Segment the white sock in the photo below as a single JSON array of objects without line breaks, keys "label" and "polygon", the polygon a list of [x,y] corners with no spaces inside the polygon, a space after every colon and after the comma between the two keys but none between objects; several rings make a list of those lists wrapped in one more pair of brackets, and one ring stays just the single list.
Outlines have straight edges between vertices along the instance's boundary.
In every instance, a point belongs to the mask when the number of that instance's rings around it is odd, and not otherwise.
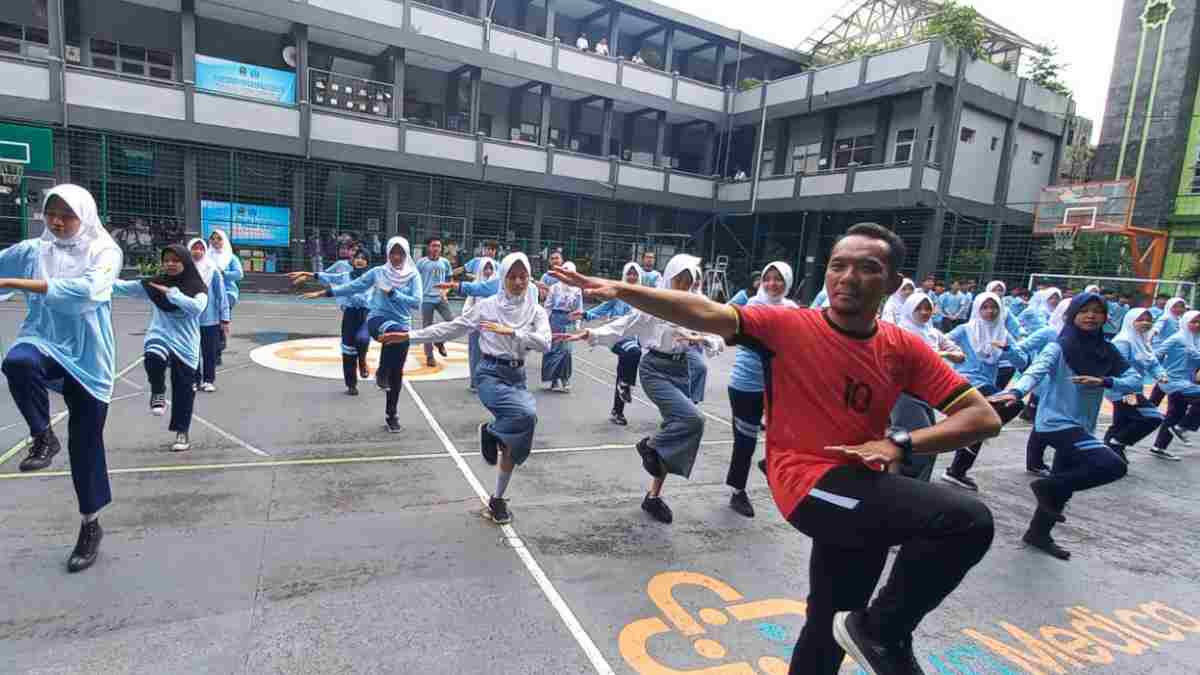
[{"label": "white sock", "polygon": [[98,519],[98,512],[90,514],[82,514],[82,522],[86,524],[87,523],[95,521]]},{"label": "white sock", "polygon": [[512,476],[512,472],[497,471],[497,485],[494,496],[498,498],[503,498]]}]

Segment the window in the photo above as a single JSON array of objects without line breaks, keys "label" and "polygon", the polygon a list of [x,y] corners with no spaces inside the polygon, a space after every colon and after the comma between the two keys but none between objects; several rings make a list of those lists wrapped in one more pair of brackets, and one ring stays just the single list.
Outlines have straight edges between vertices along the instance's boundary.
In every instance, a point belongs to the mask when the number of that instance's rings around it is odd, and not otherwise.
[{"label": "window", "polygon": [[91,38],[90,46],[91,67],[126,74],[168,80],[175,80],[174,64],[175,60],[172,52],[144,48],[135,45],[123,44],[98,38]]},{"label": "window", "polygon": [[1200,194],[1200,153],[1199,152],[1194,168],[1190,192],[1192,194]]},{"label": "window", "polygon": [[966,127],[962,127],[960,134],[960,142],[971,144],[975,142],[976,130]]},{"label": "window", "polygon": [[910,162],[912,158],[912,146],[915,141],[915,129],[904,129],[897,131],[895,142],[895,149],[893,159],[894,163],[903,163]]},{"label": "window", "polygon": [[1033,165],[1040,165],[1044,157],[1044,153],[1037,151],[1033,151],[1031,157]]},{"label": "window", "polygon": [[936,135],[936,126],[930,126],[926,147],[925,160],[927,162],[933,161]]},{"label": "window", "polygon": [[864,135],[855,137],[839,139],[835,141],[834,150],[834,169],[844,168],[853,165],[866,165],[871,163],[874,140],[874,135]]},{"label": "window", "polygon": [[48,32],[46,28],[33,26],[25,26],[18,24],[0,22],[0,53],[23,54],[30,57],[49,58],[48,39]]},{"label": "window", "polygon": [[990,151],[995,152],[999,145],[999,137],[992,137],[990,144]]},{"label": "window", "polygon": [[821,168],[821,160],[820,156],[821,144],[819,143],[799,144],[793,148],[792,159],[792,172],[802,174],[816,174]]},{"label": "window", "polygon": [[317,106],[382,117],[390,117],[393,87],[387,83],[378,82],[327,71],[310,68],[310,101]]},{"label": "window", "polygon": [[1181,238],[1173,238],[1171,243],[1172,253],[1194,253],[1200,250],[1200,237],[1185,237]]}]

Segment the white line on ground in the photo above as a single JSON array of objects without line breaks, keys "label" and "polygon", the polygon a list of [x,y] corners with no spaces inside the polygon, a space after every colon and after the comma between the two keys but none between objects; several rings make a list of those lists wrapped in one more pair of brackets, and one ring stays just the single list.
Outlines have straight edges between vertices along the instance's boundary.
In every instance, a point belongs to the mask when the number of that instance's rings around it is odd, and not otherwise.
[{"label": "white line on ground", "polygon": [[[32,441],[32,437],[26,437],[5,452],[0,457],[0,465],[2,465],[23,449]],[[123,379],[125,375],[142,362],[145,357],[140,357],[117,373],[115,377],[119,379]],[[68,411],[63,411],[50,418],[50,429],[67,416]],[[132,397],[128,395],[112,399],[110,403]]]},{"label": "white line on ground", "polygon": [[[614,671],[567,604],[521,539],[512,525],[500,525],[507,540],[558,614],[597,672],[603,675],[614,675]],[[464,477],[485,505],[490,496],[471,469],[410,382],[406,380],[404,385],[410,396],[420,410]]]},{"label": "white line on ground", "polygon": [[[705,416],[728,427],[732,427],[732,423],[725,419],[704,410],[701,406],[697,406],[697,410]],[[575,355],[574,358],[584,363],[593,368],[609,374],[616,378],[616,372],[598,365],[593,362]],[[578,370],[583,374],[594,380],[603,384],[607,384],[611,383],[603,380],[584,370]],[[633,398],[638,401],[653,408],[658,409],[653,403],[633,393]]]},{"label": "white line on ground", "polygon": [[201,423],[223,437],[243,447],[256,455],[263,457],[270,457],[271,455],[225,430],[197,414],[193,413],[192,418]]}]

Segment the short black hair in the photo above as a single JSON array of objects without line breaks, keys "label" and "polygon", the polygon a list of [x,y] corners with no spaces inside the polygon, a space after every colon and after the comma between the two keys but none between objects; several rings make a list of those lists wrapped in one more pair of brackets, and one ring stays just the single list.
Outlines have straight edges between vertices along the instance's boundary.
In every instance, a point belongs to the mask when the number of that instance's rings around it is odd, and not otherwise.
[{"label": "short black hair", "polygon": [[434,236],[427,238],[425,242],[425,246],[428,247],[435,241],[441,243],[442,239],[443,238]]},{"label": "short black hair", "polygon": [[550,249],[548,256],[551,256],[557,253],[561,256],[565,255],[564,254],[563,249],[558,247]]},{"label": "short black hair", "polygon": [[863,222],[851,226],[835,245],[843,239],[852,236],[859,236],[882,241],[888,245],[889,250],[887,258],[887,262],[890,272],[898,273],[906,258],[907,248],[902,239],[892,231],[877,223],[869,222]]}]

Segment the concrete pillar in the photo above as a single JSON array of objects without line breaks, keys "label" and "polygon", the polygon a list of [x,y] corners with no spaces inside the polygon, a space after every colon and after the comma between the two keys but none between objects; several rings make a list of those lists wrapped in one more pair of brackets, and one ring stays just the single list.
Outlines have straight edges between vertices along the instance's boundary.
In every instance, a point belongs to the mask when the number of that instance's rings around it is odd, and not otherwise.
[{"label": "concrete pillar", "polygon": [[547,145],[549,141],[549,134],[551,123],[551,115],[552,89],[550,84],[546,83],[542,83],[540,88],[541,106],[541,116],[540,125],[539,144],[543,146]]},{"label": "concrete pillar", "polygon": [[824,252],[820,250],[823,219],[820,215],[810,215],[806,213],[805,252],[805,287],[803,297],[811,301],[820,291],[824,284]]},{"label": "concrete pillar", "polygon": [[533,230],[532,239],[530,243],[530,249],[526,253],[531,257],[537,257],[540,253],[542,246],[542,239],[543,223],[545,215],[545,199],[538,195],[535,199],[535,205],[533,221]]},{"label": "concrete pillar", "polygon": [[784,173],[787,169],[787,162],[790,151],[790,138],[791,124],[789,119],[784,118],[776,121],[775,154],[774,158],[773,175],[779,175]]},{"label": "concrete pillar", "polygon": [[300,139],[306,150],[306,157],[311,156],[310,148],[312,109],[308,98],[309,94],[309,76],[308,72],[309,50],[308,26],[304,24],[293,24],[292,29],[297,55],[296,72],[296,83],[298,102],[300,109]]},{"label": "concrete pillar", "polygon": [[555,37],[556,11],[556,4],[555,0],[546,0],[545,4],[546,8],[545,24],[544,29],[544,38],[551,39]]},{"label": "concrete pillar", "polygon": [[477,16],[481,19],[488,17],[488,7],[489,3],[488,0],[478,0],[478,12]]},{"label": "concrete pillar", "polygon": [[833,169],[834,165],[834,145],[838,118],[837,109],[826,111],[823,120],[821,151],[820,157],[826,160],[827,164],[818,168],[827,169]]},{"label": "concrete pillar", "polygon": [[[893,107],[890,99],[884,99],[877,104],[876,130],[877,139],[875,145],[881,155],[872,158],[872,163],[888,163],[892,161],[892,155],[888,152],[891,141],[890,137],[892,133],[891,124]],[[919,157],[914,146],[913,158],[915,159]]]},{"label": "concrete pillar", "polygon": [[1021,119],[1028,80],[1022,78],[1019,85],[1017,101],[1014,105],[1011,118],[1007,121],[1004,136],[999,168],[999,176],[995,190],[994,201],[998,206],[1005,207],[1008,201],[1014,153],[1014,148]]},{"label": "concrete pillar", "polygon": [[714,83],[718,86],[724,86],[725,70],[724,66],[726,55],[726,45],[722,43],[717,46],[714,59],[715,69]]},{"label": "concrete pillar", "polygon": [[716,174],[716,165],[715,148],[718,135],[718,126],[714,123],[709,122],[704,124],[706,125],[706,131],[704,141],[701,174],[710,176]]},{"label": "concrete pillar", "polygon": [[673,72],[674,64],[674,55],[675,29],[674,25],[670,25],[663,31],[663,42],[662,57],[663,61],[662,70],[668,73]]},{"label": "concrete pillar", "polygon": [[[52,57],[49,63],[50,101],[62,103],[67,98],[64,90],[65,84],[63,75],[65,48],[64,22],[65,14],[62,0],[48,0],[46,4],[47,10],[48,50]],[[64,117],[66,108],[64,103],[63,108]]]},{"label": "concrete pillar", "polygon": [[601,148],[600,157],[608,157],[611,153],[611,142],[613,129],[614,115],[613,107],[614,103],[612,99],[604,99],[603,110],[601,140]]},{"label": "concrete pillar", "polygon": [[935,272],[940,256],[940,250],[946,212],[945,208],[940,205],[934,209],[933,220],[926,228],[922,236],[918,260],[917,278],[922,279]]},{"label": "concrete pillar", "polygon": [[198,187],[197,150],[190,146],[185,146],[183,152],[183,198],[184,230],[186,234],[200,233],[200,201]]},{"label": "concrete pillar", "polygon": [[404,97],[406,74],[406,49],[394,46],[391,50],[391,57],[394,87],[392,103],[393,107],[392,114],[393,119],[401,119],[404,115]]},{"label": "concrete pillar", "polygon": [[398,234],[396,226],[396,221],[397,215],[400,210],[399,199],[399,185],[397,181],[393,179],[389,179],[385,181],[386,204],[386,221],[383,225],[384,241]]},{"label": "concrete pillar", "polygon": [[656,114],[656,137],[654,153],[654,165],[660,167],[664,165],[664,157],[666,130],[666,111],[659,110]]},{"label": "concrete pillar", "polygon": [[[929,129],[937,124],[937,117],[935,108],[936,98],[936,84],[931,84],[922,91],[921,105],[914,139],[913,162],[910,184],[910,189],[914,191],[922,189],[925,166],[925,149],[930,138]],[[936,161],[938,152],[942,151],[942,147],[938,147],[930,161]]]},{"label": "concrete pillar", "polygon": [[291,251],[292,265],[293,270],[305,268],[303,257],[303,245],[301,241],[316,233],[309,233],[306,224],[306,190],[305,183],[306,169],[304,164],[296,164],[293,170],[292,191],[292,225],[293,231]]},{"label": "concrete pillar", "polygon": [[[508,109],[509,128],[520,128],[523,121],[524,100],[527,90],[523,88],[515,88],[510,90]],[[506,140],[511,140],[508,129],[501,137]]]},{"label": "concrete pillar", "polygon": [[607,34],[609,46],[609,55],[615,57],[619,54],[619,25],[621,14],[621,10],[619,5],[613,5],[609,14],[608,23]]},{"label": "concrete pillar", "polygon": [[560,147],[571,151],[571,139],[575,137],[581,127],[583,107],[578,100],[569,105],[568,125],[565,131],[565,137],[560,139]]},{"label": "concrete pillar", "polygon": [[182,82],[186,84],[194,84],[195,78],[196,30],[195,0],[183,0],[181,4],[181,57],[180,70]]},{"label": "concrete pillar", "polygon": [[621,150],[621,158],[624,159],[624,154],[627,149],[632,154],[636,129],[635,127],[638,117],[632,114],[627,113],[624,117],[622,136],[620,144]]},{"label": "concrete pillar", "polygon": [[944,195],[948,190],[954,169],[958,140],[959,131],[964,103],[963,102],[966,66],[970,61],[970,57],[965,50],[959,50],[957,69],[954,87],[953,101],[948,123],[941,137],[946,141],[942,151],[943,160],[939,190]]},{"label": "concrete pillar", "polygon": [[477,67],[471,70],[470,75],[470,131],[473,135],[479,132],[479,128],[481,83],[481,69]]}]

